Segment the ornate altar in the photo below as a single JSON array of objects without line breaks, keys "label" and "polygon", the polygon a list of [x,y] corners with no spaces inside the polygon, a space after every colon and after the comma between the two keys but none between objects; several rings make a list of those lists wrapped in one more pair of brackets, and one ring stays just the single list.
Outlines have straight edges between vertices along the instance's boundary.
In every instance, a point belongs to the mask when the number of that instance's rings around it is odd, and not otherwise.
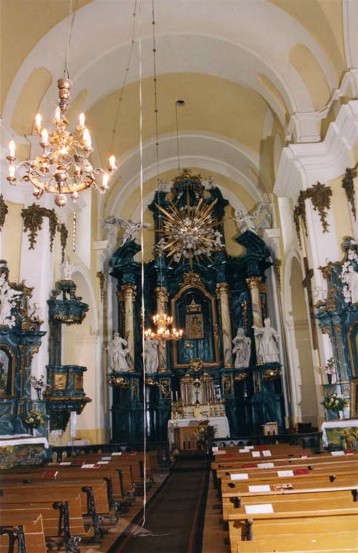
[{"label": "ornate altar", "polygon": [[38,429],[39,434],[43,434],[45,430],[46,415],[45,402],[40,400],[36,401],[31,401],[31,364],[33,356],[39,349],[44,332],[40,330],[42,322],[30,307],[29,302],[32,295],[32,288],[27,287],[24,283],[18,284],[9,282],[9,272],[6,261],[0,259],[0,435],[9,435],[27,432],[28,429],[24,421],[28,412],[33,409],[42,414],[42,423]]},{"label": "ornate altar", "polygon": [[329,336],[332,349],[333,371],[328,372],[323,386],[323,395],[332,394],[342,397],[347,405],[347,411],[351,417],[357,417],[356,387],[358,386],[358,245],[352,237],[345,237],[342,244],[343,259],[320,268],[327,283],[327,289],[326,298],[317,302],[315,306],[317,311],[315,316],[323,333]]},{"label": "ornate altar", "polygon": [[[253,326],[263,329],[268,313],[266,271],[270,266],[270,251],[252,225],[234,239],[245,249],[243,254],[235,257],[227,254],[225,242],[232,237],[225,237],[225,218],[231,218],[229,204],[213,181],[205,182],[200,176],[185,170],[172,183],[170,190],[158,189],[149,208],[153,215],[155,235],[154,259],[144,264],[145,328],[152,326],[152,316],[156,313],[171,315],[173,327],[184,330],[184,338],[169,340],[158,338],[159,367],[149,374],[143,371],[141,309],[141,265],[133,258],[140,248],[133,240],[122,243],[110,260],[111,274],[118,282],[118,319],[113,325],[127,342],[128,356],[134,362],[127,374],[111,375],[124,380],[120,386],[114,386],[112,411],[113,423],[113,440],[140,440],[143,432],[143,401],[147,412],[147,433],[149,439],[158,440],[166,439],[168,422],[194,418],[200,409],[200,418],[225,417],[229,424],[224,436],[261,432],[261,427],[265,422],[276,421],[281,429],[284,415],[281,382],[281,365],[278,357],[264,359],[258,356]],[[133,398],[130,381],[134,376],[140,392]],[[242,334],[245,340],[245,352],[243,358],[239,339]],[[146,398],[142,393],[142,378],[146,379]],[[240,354],[233,358],[232,351],[235,343]],[[238,327],[243,332],[233,343]],[[195,371],[194,361],[200,362],[200,371]]]}]

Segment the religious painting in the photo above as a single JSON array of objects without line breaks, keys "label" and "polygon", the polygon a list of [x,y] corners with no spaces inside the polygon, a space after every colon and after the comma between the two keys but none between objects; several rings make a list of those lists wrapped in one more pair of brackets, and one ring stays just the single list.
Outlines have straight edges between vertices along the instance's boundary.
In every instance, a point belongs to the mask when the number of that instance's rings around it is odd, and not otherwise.
[{"label": "religious painting", "polygon": [[8,347],[4,345],[0,345],[0,398],[11,397],[14,395],[14,379],[13,375],[15,368],[15,356],[13,351]]},{"label": "religious painting", "polygon": [[176,326],[184,330],[184,339],[174,343],[172,348],[173,356],[173,366],[176,368],[188,368],[192,359],[201,359],[206,367],[212,367],[217,365],[219,361],[219,348],[218,329],[216,307],[216,300],[206,289],[199,276],[194,273],[183,275],[184,282],[171,301],[172,312],[175,316]]},{"label": "religious painting", "polygon": [[204,339],[204,323],[202,314],[186,314],[186,323],[185,327],[186,333],[186,337],[189,341],[189,339]]},{"label": "religious painting", "polygon": [[189,294],[186,306],[186,312],[185,335],[188,340],[195,339],[193,340],[204,339],[204,324],[202,311],[202,307],[200,303],[196,303],[194,293],[191,297]]},{"label": "religious painting", "polygon": [[62,391],[66,389],[67,383],[67,375],[65,374],[54,374],[54,390],[58,391]]}]

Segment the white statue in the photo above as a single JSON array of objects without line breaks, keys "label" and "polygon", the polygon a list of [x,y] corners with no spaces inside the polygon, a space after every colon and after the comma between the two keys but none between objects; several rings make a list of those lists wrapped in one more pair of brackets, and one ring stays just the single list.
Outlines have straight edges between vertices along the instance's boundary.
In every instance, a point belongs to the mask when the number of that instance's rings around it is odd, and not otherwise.
[{"label": "white statue", "polygon": [[151,374],[157,371],[159,364],[158,348],[159,344],[159,340],[153,340],[146,338],[144,345],[144,357],[145,369],[147,374]]},{"label": "white statue", "polygon": [[122,246],[128,241],[134,240],[136,233],[142,228],[149,228],[150,224],[147,223],[135,222],[130,219],[127,221],[123,219],[117,218],[113,216],[109,216],[105,221],[105,225],[116,225],[123,228],[124,232],[120,246]]},{"label": "white statue", "polygon": [[232,352],[235,356],[234,365],[235,368],[247,368],[249,365],[251,353],[251,339],[245,335],[245,332],[243,328],[238,328],[237,333],[235,337],[232,341],[234,345]]},{"label": "white statue", "polygon": [[258,362],[266,363],[279,362],[279,349],[278,345],[280,337],[278,333],[271,325],[269,318],[265,318],[264,323],[264,327],[261,328],[257,327],[253,327],[255,335],[257,338],[258,345],[257,346],[257,358]]},{"label": "white statue", "polygon": [[255,217],[254,216],[244,212],[243,210],[239,209],[238,208],[235,212],[235,218],[240,227],[240,231],[243,232],[250,230],[256,233]]},{"label": "white statue", "polygon": [[263,203],[259,203],[253,214],[255,220],[256,226],[256,230],[260,232],[266,229],[271,228],[272,224],[272,213],[271,204],[262,202]]},{"label": "white statue", "polygon": [[164,237],[161,237],[160,239],[154,247],[154,254],[158,255],[159,256],[163,256],[165,251],[166,243],[166,241]]},{"label": "white statue", "polygon": [[37,322],[43,321],[42,316],[41,309],[38,303],[34,303],[33,306],[30,311],[30,317],[29,315],[30,320]]},{"label": "white statue", "polygon": [[15,325],[15,317],[11,313],[12,308],[16,307],[17,299],[22,295],[22,291],[17,291],[11,288],[9,284],[5,278],[5,274],[3,272],[0,276],[0,325],[4,325],[10,328]]},{"label": "white statue", "polygon": [[216,248],[220,248],[224,247],[224,243],[222,241],[223,237],[220,231],[216,230],[214,232],[215,239],[214,241],[214,245]]},{"label": "white statue", "polygon": [[62,265],[62,279],[65,280],[72,280],[73,266],[70,262],[70,259],[67,255]]},{"label": "white statue", "polygon": [[354,268],[352,264],[350,264],[348,268],[348,272],[346,275],[346,280],[350,294],[351,299],[351,303],[353,304],[358,302],[358,272],[354,270]]},{"label": "white statue", "polygon": [[120,336],[118,332],[115,332],[112,341],[107,348],[109,352],[111,365],[111,369],[117,372],[124,372],[128,370],[128,364],[126,359],[128,352],[127,345],[127,341]]}]

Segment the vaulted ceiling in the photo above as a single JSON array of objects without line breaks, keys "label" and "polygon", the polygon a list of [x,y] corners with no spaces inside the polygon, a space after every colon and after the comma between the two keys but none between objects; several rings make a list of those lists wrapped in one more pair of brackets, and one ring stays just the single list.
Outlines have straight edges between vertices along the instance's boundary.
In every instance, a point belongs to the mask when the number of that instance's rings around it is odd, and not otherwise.
[{"label": "vaulted ceiling", "polygon": [[[322,113],[321,138],[324,132],[325,111],[348,66],[344,44],[344,0],[154,0],[155,20],[159,155],[157,160],[153,67],[152,0],[1,0],[1,108],[4,132],[22,144],[21,154],[26,155],[33,132],[34,116],[38,110],[46,120],[52,117],[57,97],[56,80],[64,75],[67,39],[70,35],[69,70],[72,83],[72,115],[85,111],[96,150],[95,160],[105,166],[108,155],[114,152],[118,161],[118,170],[112,180],[110,192],[102,202],[102,212],[131,217],[139,205],[139,183],[142,177],[145,197],[152,196],[159,176],[164,179],[176,174],[179,162],[181,167],[190,167],[206,175],[213,175],[231,201],[248,209],[272,193],[281,150],[288,138],[291,118],[297,114]],[[185,100],[185,106],[175,109],[178,98]],[[75,13],[69,35],[71,6]]]}]

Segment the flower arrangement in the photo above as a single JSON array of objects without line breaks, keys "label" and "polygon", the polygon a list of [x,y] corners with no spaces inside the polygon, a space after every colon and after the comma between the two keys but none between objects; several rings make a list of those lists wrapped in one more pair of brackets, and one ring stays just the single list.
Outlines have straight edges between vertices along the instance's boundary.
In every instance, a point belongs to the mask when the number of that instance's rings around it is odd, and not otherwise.
[{"label": "flower arrangement", "polygon": [[35,409],[30,409],[27,414],[23,419],[24,422],[29,428],[34,429],[38,428],[40,425],[44,423],[44,419],[42,417],[41,413]]},{"label": "flower arrangement", "polygon": [[345,406],[346,408],[347,402],[344,398],[340,397],[335,393],[331,393],[326,395],[322,403],[326,409],[328,409],[336,412],[337,413],[342,410],[343,410]]}]

